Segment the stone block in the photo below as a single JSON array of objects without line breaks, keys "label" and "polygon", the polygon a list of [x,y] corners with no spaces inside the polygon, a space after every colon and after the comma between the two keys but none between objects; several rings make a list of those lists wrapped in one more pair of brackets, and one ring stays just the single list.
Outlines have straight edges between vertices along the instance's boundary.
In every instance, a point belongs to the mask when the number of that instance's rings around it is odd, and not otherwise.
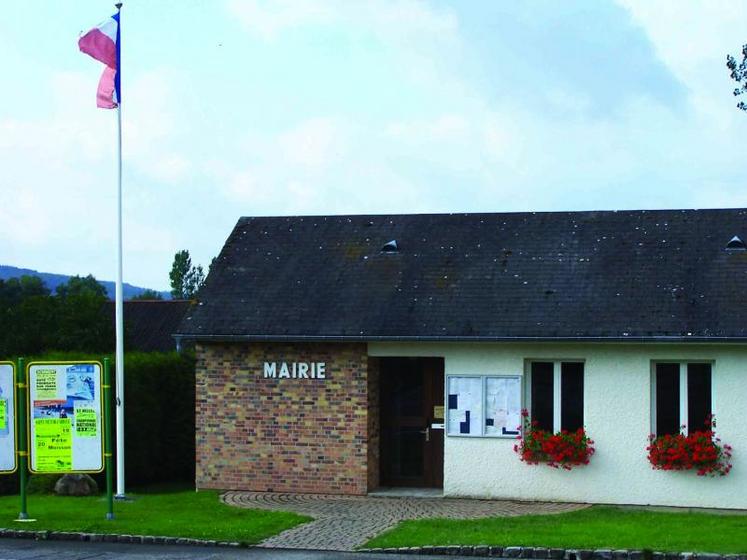
[{"label": "stone block", "polygon": [[93,478],[86,474],[65,474],[55,483],[54,490],[57,495],[66,496],[90,496],[98,494],[98,488],[97,484]]}]

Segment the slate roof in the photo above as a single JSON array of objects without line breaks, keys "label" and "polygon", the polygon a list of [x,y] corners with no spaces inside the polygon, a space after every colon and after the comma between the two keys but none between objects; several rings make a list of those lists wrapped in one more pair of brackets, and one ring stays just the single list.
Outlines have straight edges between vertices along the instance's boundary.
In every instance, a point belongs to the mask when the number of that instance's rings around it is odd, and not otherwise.
[{"label": "slate roof", "polygon": [[[343,340],[487,340],[542,339],[747,341],[747,251],[726,251],[726,245],[736,234],[747,241],[747,210],[743,209],[645,211],[337,216],[241,217],[212,268],[202,294],[202,301],[188,312],[178,332],[188,338],[226,340],[338,339]],[[381,252],[382,245],[396,239],[398,252]]]},{"label": "slate roof", "polygon": [[[125,346],[128,351],[158,352],[176,351],[176,342],[173,336],[176,332],[187,311],[194,303],[189,300],[128,300],[123,302],[124,306],[123,311],[125,333]],[[106,312],[114,323],[115,306],[113,301],[108,301],[106,307]]]}]

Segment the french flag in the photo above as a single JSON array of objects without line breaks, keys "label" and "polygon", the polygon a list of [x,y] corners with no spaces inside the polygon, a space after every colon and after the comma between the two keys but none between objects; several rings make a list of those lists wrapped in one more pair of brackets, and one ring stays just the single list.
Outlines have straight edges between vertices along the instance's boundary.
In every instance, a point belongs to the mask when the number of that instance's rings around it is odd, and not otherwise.
[{"label": "french flag", "polygon": [[110,109],[116,108],[121,101],[120,76],[120,14],[117,13],[83,35],[78,42],[79,50],[106,65],[98,85],[97,96],[97,107]]}]

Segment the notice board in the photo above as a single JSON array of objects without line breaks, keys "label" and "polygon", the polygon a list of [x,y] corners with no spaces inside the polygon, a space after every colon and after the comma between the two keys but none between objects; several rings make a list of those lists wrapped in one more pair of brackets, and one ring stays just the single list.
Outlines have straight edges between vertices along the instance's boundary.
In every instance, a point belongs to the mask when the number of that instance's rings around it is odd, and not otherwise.
[{"label": "notice board", "polygon": [[34,473],[68,473],[99,472],[103,470],[102,367],[98,362],[55,363],[31,362],[27,369],[30,471]]},{"label": "notice board", "polygon": [[15,418],[16,403],[15,398],[15,365],[9,362],[0,362],[0,474],[9,474],[15,472],[17,467],[17,457],[16,452],[17,446]]}]

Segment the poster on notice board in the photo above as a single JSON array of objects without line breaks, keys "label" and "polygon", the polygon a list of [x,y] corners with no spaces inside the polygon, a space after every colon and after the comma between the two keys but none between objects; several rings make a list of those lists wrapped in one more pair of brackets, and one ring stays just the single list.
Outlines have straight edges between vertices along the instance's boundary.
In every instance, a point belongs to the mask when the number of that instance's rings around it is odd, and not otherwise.
[{"label": "poster on notice board", "polygon": [[99,472],[103,470],[102,387],[102,366],[96,362],[66,363],[37,363],[29,363],[27,377],[29,401],[29,440],[30,470],[34,473],[52,473]]}]

